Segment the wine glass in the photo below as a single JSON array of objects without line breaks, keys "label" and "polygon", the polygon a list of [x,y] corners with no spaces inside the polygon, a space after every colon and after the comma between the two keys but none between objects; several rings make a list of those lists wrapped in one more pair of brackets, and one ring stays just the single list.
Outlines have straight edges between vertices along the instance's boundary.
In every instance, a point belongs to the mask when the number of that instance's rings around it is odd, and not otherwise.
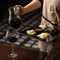
[{"label": "wine glass", "polygon": [[18,35],[14,32],[16,31],[12,32],[10,31],[8,34],[7,41],[9,41],[10,42],[12,47],[12,51],[9,53],[8,57],[10,57],[14,58],[18,56],[18,54],[14,52],[14,43],[19,39],[15,36]]},{"label": "wine glass", "polygon": [[[14,43],[19,39],[17,38],[16,37],[17,34],[19,37],[19,34],[18,30],[20,30],[22,25],[21,19],[19,15],[15,15],[13,9],[13,7],[11,7],[7,10],[9,10],[9,14],[8,25],[8,29],[6,33],[6,39],[11,43],[12,47],[12,52],[7,56],[14,58],[18,56],[18,54],[14,52]],[[18,8],[17,10],[19,11]],[[15,32],[10,32],[13,31]],[[12,34],[12,35],[11,36],[11,34]]]}]

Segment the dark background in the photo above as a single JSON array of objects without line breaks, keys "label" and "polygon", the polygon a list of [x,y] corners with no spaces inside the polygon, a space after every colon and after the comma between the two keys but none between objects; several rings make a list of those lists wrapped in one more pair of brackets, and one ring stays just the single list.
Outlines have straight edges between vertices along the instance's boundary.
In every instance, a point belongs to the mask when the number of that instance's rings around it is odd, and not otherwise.
[{"label": "dark background", "polygon": [[0,0],[0,22],[1,20],[6,18],[8,14],[6,13],[8,13],[8,9],[10,6],[19,5],[25,6],[27,4],[33,0]]}]

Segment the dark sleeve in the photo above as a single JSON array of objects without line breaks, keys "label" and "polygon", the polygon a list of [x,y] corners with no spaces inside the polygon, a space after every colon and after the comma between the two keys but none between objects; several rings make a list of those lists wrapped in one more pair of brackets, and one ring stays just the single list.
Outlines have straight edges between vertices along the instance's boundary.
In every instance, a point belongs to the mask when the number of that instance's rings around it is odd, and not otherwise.
[{"label": "dark sleeve", "polygon": [[41,3],[41,12],[43,8],[43,0],[39,0]]},{"label": "dark sleeve", "polygon": [[43,2],[43,0],[38,0],[41,2]]},{"label": "dark sleeve", "polygon": [[39,0],[42,4],[43,7],[43,0]]}]

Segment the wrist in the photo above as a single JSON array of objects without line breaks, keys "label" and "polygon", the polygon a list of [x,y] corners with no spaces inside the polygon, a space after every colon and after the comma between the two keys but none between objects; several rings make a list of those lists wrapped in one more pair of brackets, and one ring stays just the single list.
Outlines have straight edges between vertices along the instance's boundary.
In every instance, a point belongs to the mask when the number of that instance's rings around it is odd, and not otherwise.
[{"label": "wrist", "polygon": [[26,13],[26,9],[23,7],[20,11],[20,15],[24,15]]}]

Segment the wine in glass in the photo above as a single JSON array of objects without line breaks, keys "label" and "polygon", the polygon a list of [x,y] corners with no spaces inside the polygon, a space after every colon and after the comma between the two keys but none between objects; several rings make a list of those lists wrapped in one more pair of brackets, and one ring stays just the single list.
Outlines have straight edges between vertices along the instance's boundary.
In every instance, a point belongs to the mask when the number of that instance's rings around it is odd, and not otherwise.
[{"label": "wine in glass", "polygon": [[13,28],[15,29],[13,30],[18,30],[16,29],[20,28],[21,24],[21,22],[19,18],[15,17],[14,16],[11,20],[10,26]]}]

